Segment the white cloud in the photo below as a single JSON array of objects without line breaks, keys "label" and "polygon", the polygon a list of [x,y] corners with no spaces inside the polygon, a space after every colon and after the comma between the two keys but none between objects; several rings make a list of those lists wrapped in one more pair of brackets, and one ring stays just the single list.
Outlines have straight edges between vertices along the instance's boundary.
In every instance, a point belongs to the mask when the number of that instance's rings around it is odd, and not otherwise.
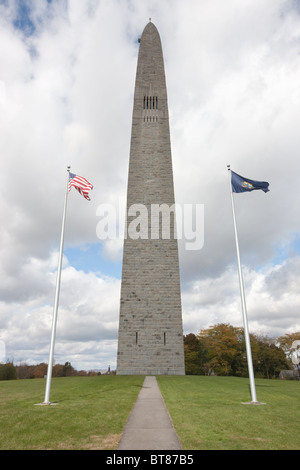
[{"label": "white cloud", "polygon": [[[90,358],[90,364],[98,368],[106,365],[101,358],[107,356],[105,349],[107,343],[114,346],[116,356],[116,341],[118,322],[118,312],[120,289],[120,281],[100,274],[82,272],[74,269],[65,258],[62,272],[60,298],[56,336],[55,353],[56,362],[69,360],[81,368],[81,362],[77,350],[96,347],[98,354]],[[1,304],[1,340],[6,342],[7,357],[13,357],[15,361],[36,362],[48,360],[56,280],[56,271],[54,267],[57,263],[58,253],[53,253],[49,259],[43,261],[31,258],[23,267],[10,290],[4,287],[4,293],[10,292],[10,297],[0,296],[5,299]]]},{"label": "white cloud", "polygon": [[[289,332],[299,331],[299,319],[300,295],[296,287],[300,279],[300,261],[298,256],[291,260],[286,260],[279,265],[267,267],[265,271],[254,271],[244,266],[243,272],[244,288],[246,298],[247,314],[250,332],[276,337]],[[183,294],[183,308],[185,319],[185,334],[193,330],[197,332],[219,322],[229,323],[235,326],[243,326],[243,321],[237,269],[231,265],[221,276],[192,282]]]},{"label": "white cloud", "polygon": [[[238,195],[235,199],[242,260],[244,267],[250,329],[279,334],[299,328],[297,282],[299,277],[297,240],[300,229],[300,218],[294,215],[300,203],[298,146],[300,49],[300,20],[298,3],[290,0],[204,1],[191,0],[119,1],[28,1],[35,30],[25,34],[14,26],[19,3],[15,0],[0,3],[0,112],[2,168],[0,176],[0,203],[2,219],[0,230],[1,301],[0,306],[0,341],[7,342],[7,353],[21,360],[48,360],[57,253],[59,241],[67,164],[94,184],[90,204],[73,191],[69,194],[65,246],[81,248],[87,244],[100,244],[96,233],[98,204],[108,203],[125,204],[134,84],[138,49],[137,40],[150,16],[160,32],[164,52],[168,89],[176,203],[203,203],[205,207],[205,239],[203,249],[197,252],[184,250],[184,241],[179,243],[183,298],[184,329],[186,333],[223,321],[241,324],[239,295],[232,221],[226,165],[230,163],[234,171],[252,179],[269,181],[271,190],[267,195],[260,192]],[[115,364],[120,281],[109,277],[101,269],[103,259],[120,260],[120,240],[110,240],[104,244],[98,272],[75,269],[65,260],[58,325],[56,350],[58,357],[86,367],[105,366]]]}]

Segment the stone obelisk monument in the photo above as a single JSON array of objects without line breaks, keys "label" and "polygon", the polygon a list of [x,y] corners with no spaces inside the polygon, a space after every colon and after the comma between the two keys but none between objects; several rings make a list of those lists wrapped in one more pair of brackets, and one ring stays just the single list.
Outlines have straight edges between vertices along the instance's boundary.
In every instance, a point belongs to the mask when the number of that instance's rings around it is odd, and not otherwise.
[{"label": "stone obelisk monument", "polygon": [[117,375],[130,375],[185,375],[180,282],[177,240],[174,235],[175,228],[173,174],[171,152],[167,95],[163,56],[160,36],[154,24],[150,21],[141,35],[136,77],[133,112],[127,198],[126,230],[124,244],[118,343]]}]

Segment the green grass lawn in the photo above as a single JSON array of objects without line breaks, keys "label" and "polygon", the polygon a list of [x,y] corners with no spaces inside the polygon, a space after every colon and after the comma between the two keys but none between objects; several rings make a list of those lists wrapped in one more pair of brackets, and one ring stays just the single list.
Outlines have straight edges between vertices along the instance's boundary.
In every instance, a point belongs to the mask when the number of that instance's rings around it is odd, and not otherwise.
[{"label": "green grass lawn", "polygon": [[[300,417],[300,382],[256,379],[257,399],[267,404],[262,406],[245,405],[241,404],[250,400],[249,380],[243,378],[191,376],[158,376],[157,379],[183,449],[188,450],[206,450],[230,449],[234,450],[259,449],[300,449],[299,429]],[[45,386],[45,379],[9,381],[0,381],[0,449],[96,449],[111,450],[116,449],[126,421],[143,383],[144,376],[100,376],[89,377],[53,378],[51,390],[51,401],[59,403],[54,406],[34,406],[44,400]]]},{"label": "green grass lawn", "polygon": [[161,376],[157,379],[177,433],[180,439],[183,449],[190,450],[291,450],[300,449],[300,382],[259,379],[255,380],[258,400],[267,405],[245,405],[241,403],[251,401],[248,379],[232,377],[207,377],[201,376],[167,377]]},{"label": "green grass lawn", "polygon": [[116,448],[126,421],[143,383],[144,377],[134,376],[129,377],[100,376],[96,377],[82,377],[56,378],[52,379],[50,400],[59,404],[52,406],[34,406],[44,400],[46,380],[41,379],[10,381],[0,381],[0,449],[54,449],[100,449],[107,450]]}]

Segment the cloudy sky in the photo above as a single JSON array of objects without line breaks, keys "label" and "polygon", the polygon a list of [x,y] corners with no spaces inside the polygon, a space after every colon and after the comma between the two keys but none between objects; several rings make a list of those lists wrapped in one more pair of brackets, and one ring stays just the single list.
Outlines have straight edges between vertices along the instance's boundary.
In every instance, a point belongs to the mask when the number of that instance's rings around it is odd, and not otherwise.
[{"label": "cloudy sky", "polygon": [[163,46],[168,93],[175,192],[177,204],[203,204],[205,222],[196,229],[204,233],[204,244],[201,250],[187,250],[184,240],[179,240],[184,334],[222,322],[242,327],[242,319],[227,165],[245,177],[270,182],[270,193],[259,191],[235,195],[235,201],[250,331],[273,337],[300,330],[300,131],[300,2],[296,0],[66,0],[0,0],[0,193],[1,222],[0,229],[0,343],[5,346],[5,359],[32,364],[48,360],[67,166],[71,164],[71,171],[87,178],[94,186],[89,203],[73,189],[69,194],[65,238],[65,245],[55,349],[55,362],[70,361],[76,369],[115,368],[116,360],[122,253],[122,239],[99,240],[96,232],[101,204],[112,204],[120,214],[117,221],[122,226],[126,196],[134,86],[138,51],[138,39],[150,17],[159,30]]}]

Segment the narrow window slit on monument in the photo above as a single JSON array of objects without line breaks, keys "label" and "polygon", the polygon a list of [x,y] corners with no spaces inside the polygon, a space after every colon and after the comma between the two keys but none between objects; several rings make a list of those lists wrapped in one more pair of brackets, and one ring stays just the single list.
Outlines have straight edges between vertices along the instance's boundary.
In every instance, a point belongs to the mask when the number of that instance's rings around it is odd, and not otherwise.
[{"label": "narrow window slit on monument", "polygon": [[143,103],[143,109],[158,109],[158,97],[156,96],[144,96]]},{"label": "narrow window slit on monument", "polygon": [[136,342],[136,346],[138,343],[138,332],[136,332],[136,340],[135,338]]},{"label": "narrow window slit on monument", "polygon": [[166,345],[166,332],[164,332],[164,345]]}]

